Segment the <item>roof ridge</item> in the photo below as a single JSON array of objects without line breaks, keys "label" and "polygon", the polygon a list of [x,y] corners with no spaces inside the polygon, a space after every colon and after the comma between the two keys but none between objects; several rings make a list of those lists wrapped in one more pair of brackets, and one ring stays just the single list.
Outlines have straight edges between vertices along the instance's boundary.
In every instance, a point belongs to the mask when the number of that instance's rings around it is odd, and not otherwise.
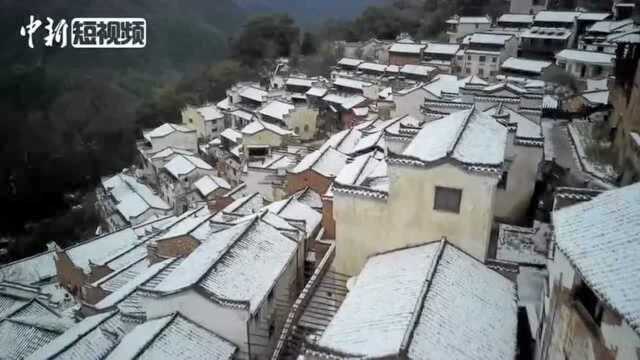
[{"label": "roof ridge", "polygon": [[[178,314],[178,312],[176,312],[168,316],[171,318],[149,338],[142,347],[141,347],[133,354],[132,359],[135,359],[149,347],[155,340],[169,325],[175,321],[176,317]],[[161,318],[156,319],[160,321]]]},{"label": "roof ridge", "polygon": [[[54,354],[51,358],[55,357],[61,353],[67,350],[72,346],[91,332],[98,328],[107,321],[111,319],[111,318],[120,311],[115,310],[99,322],[93,327],[81,333],[71,342],[63,346]],[[98,314],[93,316],[99,316]],[[79,325],[80,323],[74,324]]]},{"label": "roof ridge", "polygon": [[468,110],[469,112],[465,117],[459,128],[457,129],[456,134],[455,143],[451,144],[447,151],[446,157],[451,157],[453,154],[461,139],[463,134],[467,127],[471,117],[476,111],[477,109],[474,103],[471,108]]},{"label": "roof ridge", "polygon": [[446,237],[442,237],[438,246],[436,257],[432,261],[425,280],[422,287],[418,301],[416,304],[410,320],[410,326],[405,333],[400,348],[400,353],[406,354],[413,338],[416,326],[417,326],[418,320],[422,314],[424,307],[427,295],[431,287],[435,273],[442,257],[445,248],[448,243]]},{"label": "roof ridge", "polygon": [[[136,196],[137,196],[142,199],[143,202],[152,209],[155,209],[144,197],[139,194],[129,182],[127,179],[121,176],[125,174],[118,174],[118,175],[126,184],[128,188],[136,194]],[[183,156],[185,155],[179,154],[176,156]],[[127,176],[129,175],[124,175]]]}]

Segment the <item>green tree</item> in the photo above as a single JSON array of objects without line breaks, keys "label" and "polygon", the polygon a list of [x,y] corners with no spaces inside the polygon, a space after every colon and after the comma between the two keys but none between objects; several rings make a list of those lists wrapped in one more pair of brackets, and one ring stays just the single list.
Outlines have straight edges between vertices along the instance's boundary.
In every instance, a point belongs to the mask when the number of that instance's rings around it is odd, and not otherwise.
[{"label": "green tree", "polygon": [[292,44],[297,44],[299,37],[300,31],[293,20],[288,15],[280,14],[260,16],[253,18],[246,24],[238,37],[233,41],[232,48],[233,56],[244,64],[255,65],[267,59],[273,59],[279,57],[289,57]]},{"label": "green tree", "polygon": [[316,40],[313,34],[309,32],[305,32],[303,38],[301,46],[301,53],[306,56],[314,53],[317,51],[316,44]]}]

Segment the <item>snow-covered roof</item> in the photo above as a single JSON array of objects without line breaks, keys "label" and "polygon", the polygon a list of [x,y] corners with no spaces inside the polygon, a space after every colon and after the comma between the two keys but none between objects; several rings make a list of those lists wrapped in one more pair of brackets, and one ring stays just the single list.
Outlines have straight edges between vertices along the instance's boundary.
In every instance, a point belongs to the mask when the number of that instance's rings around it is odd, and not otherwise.
[{"label": "snow-covered roof", "polygon": [[2,317],[0,320],[0,358],[5,359],[24,359],[40,348],[47,345],[71,326],[72,324],[70,320],[63,318],[38,300],[36,299],[29,300],[23,299],[18,300],[16,297],[6,297],[2,296],[0,299],[0,307],[10,305],[5,302],[10,300],[12,306],[4,311],[0,310]]},{"label": "snow-covered roof", "polygon": [[426,48],[424,51],[425,53],[434,54],[455,55],[458,51],[460,47],[460,44],[440,43],[436,43],[432,42],[428,43]]},{"label": "snow-covered roof", "polygon": [[251,86],[250,86],[243,88],[239,93],[240,96],[254,101],[261,102],[265,101],[265,98],[269,95],[267,94],[269,93],[262,89]]},{"label": "snow-covered roof", "polygon": [[534,15],[522,14],[503,14],[498,18],[497,22],[499,23],[503,22],[516,23],[525,23],[529,24],[533,23],[534,19]]},{"label": "snow-covered roof", "polygon": [[422,76],[427,77],[433,72],[436,70],[434,67],[422,65],[408,64],[403,66],[400,70],[401,73],[405,74]]},{"label": "snow-covered roof", "polygon": [[563,28],[557,28],[535,27],[531,27],[525,31],[521,34],[521,38],[533,38],[548,39],[565,40],[569,38],[572,34],[570,30]]},{"label": "snow-covered roof", "polygon": [[187,127],[175,124],[168,123],[164,123],[164,124],[152,130],[147,132],[144,134],[147,139],[154,138],[165,137],[175,132],[187,133],[191,133],[196,132],[196,130],[187,128]]},{"label": "snow-covered roof", "polygon": [[231,141],[236,144],[239,143],[242,138],[242,133],[236,130],[231,128],[227,128],[219,135]]},{"label": "snow-covered roof", "polygon": [[543,140],[542,129],[540,125],[536,122],[521,114],[507,105],[499,104],[485,110],[484,113],[495,117],[499,119],[503,118],[508,121],[509,124],[515,124],[517,128],[516,131],[516,138],[523,140],[530,140],[541,141]]},{"label": "snow-covered roof", "polygon": [[251,112],[240,109],[232,111],[231,113],[232,115],[240,118],[244,120],[251,121],[255,116],[255,114]]},{"label": "snow-covered roof", "polygon": [[57,275],[57,272],[55,264],[55,250],[51,250],[26,258],[22,259],[0,266],[0,280],[30,285],[45,280],[50,279]]},{"label": "snow-covered roof", "polygon": [[596,105],[604,105],[608,104],[609,100],[609,90],[595,90],[593,91],[588,91],[581,94],[581,96],[585,98],[589,103]]},{"label": "snow-covered roof", "polygon": [[473,44],[475,43],[480,44],[503,45],[509,40],[513,38],[513,35],[506,34],[484,33],[475,33],[469,36],[469,43]]},{"label": "snow-covered roof", "polygon": [[81,268],[87,275],[91,270],[90,264],[101,264],[105,263],[123,252],[140,243],[140,240],[131,226],[78,244],[63,250],[76,267]]},{"label": "snow-covered roof", "polygon": [[[116,207],[118,211],[127,221],[140,215],[150,209],[170,210],[172,208],[165,201],[153,192],[150,188],[143,184],[135,178],[124,174],[119,174],[109,178],[102,179],[102,184],[105,190],[115,199],[117,203]],[[178,154],[174,159],[183,155]]]},{"label": "snow-covered roof", "polygon": [[195,154],[191,151],[172,147],[168,147],[164,149],[153,154],[151,157],[152,160],[161,159],[165,159],[171,157],[172,157],[177,154],[188,155],[193,155]]},{"label": "snow-covered roof", "polygon": [[205,197],[219,189],[223,189],[230,190],[231,188],[230,184],[226,180],[222,178],[210,175],[205,175],[194,183],[194,185],[201,195]]},{"label": "snow-covered roof", "polygon": [[361,104],[367,100],[364,96],[360,95],[345,95],[333,94],[329,94],[323,97],[323,101],[329,102],[340,105],[346,110],[350,110],[355,107]]},{"label": "snow-covered roof", "polygon": [[293,86],[306,87],[311,88],[313,84],[313,82],[311,79],[303,78],[291,77],[287,79],[286,84],[287,85]]},{"label": "snow-covered roof", "polygon": [[231,360],[237,349],[233,344],[178,313],[148,321],[134,328],[129,334],[125,335],[121,341],[106,358],[107,360],[136,359],[192,359]]},{"label": "snow-covered roof", "polygon": [[624,19],[626,20],[614,21],[599,21],[595,23],[587,29],[588,32],[603,33],[607,33],[607,34],[625,29],[628,27],[633,27],[634,23],[633,19]]},{"label": "snow-covered roof", "polygon": [[262,131],[269,131],[281,136],[294,135],[292,131],[284,129],[276,125],[264,121],[256,120],[247,125],[241,130],[242,134],[247,135],[254,135]]},{"label": "snow-covered roof", "polygon": [[600,52],[582,50],[572,49],[565,49],[556,54],[556,59],[560,60],[571,61],[581,63],[605,66],[612,66],[615,59],[615,54],[611,54]]},{"label": "snow-covered roof", "polygon": [[163,166],[167,171],[175,177],[178,178],[181,176],[186,175],[197,169],[206,170],[213,170],[213,167],[207,163],[203,160],[196,156],[182,155],[178,155]]},{"label": "snow-covered roof", "polygon": [[426,90],[437,97],[441,97],[445,93],[457,94],[460,87],[464,86],[464,81],[459,79],[454,75],[439,74],[434,79],[434,80],[425,85],[424,88]]},{"label": "snow-covered roof", "polygon": [[197,106],[196,111],[202,116],[205,121],[209,121],[217,119],[224,118],[224,115],[219,109],[216,105],[211,104],[206,106],[198,107]]},{"label": "snow-covered roof", "polygon": [[372,71],[383,73],[386,71],[387,65],[375,63],[367,62],[363,62],[365,63],[361,63],[358,67],[359,70],[363,70]]},{"label": "snow-covered roof", "polygon": [[362,155],[356,158],[350,163],[342,169],[335,181],[334,186],[336,189],[344,187],[361,187],[383,192],[388,192],[388,187],[389,183],[387,175],[387,165],[384,159],[384,154],[378,151]]},{"label": "snow-covered roof", "polygon": [[392,64],[387,66],[385,71],[389,73],[398,73],[400,71],[400,67],[397,65]]},{"label": "snow-covered roof", "polygon": [[415,55],[421,54],[422,50],[427,46],[423,44],[407,43],[395,43],[390,47],[389,52],[399,53],[412,54],[417,54]]},{"label": "snow-covered roof", "polygon": [[322,220],[322,214],[314,209],[310,206],[298,200],[295,196],[288,197],[290,198],[275,202],[266,207],[266,210],[284,219],[293,220],[304,221],[305,225],[305,229],[307,236],[311,236],[318,228]]},{"label": "snow-covered roof", "polygon": [[337,77],[334,81],[334,86],[339,86],[344,87],[361,90],[366,87],[368,87],[372,85],[371,83],[359,80],[352,79],[340,77]]},{"label": "snow-covered roof", "polygon": [[514,57],[510,57],[503,62],[500,69],[512,70],[526,72],[539,75],[544,69],[553,63],[546,61],[529,59]]},{"label": "snow-covered roof", "polygon": [[322,147],[332,147],[344,154],[351,154],[357,145],[362,136],[362,132],[357,129],[345,129],[333,135],[324,143]]},{"label": "snow-covered roof", "polygon": [[239,198],[235,200],[230,204],[223,209],[223,213],[232,213],[242,215],[250,215],[256,212],[264,206],[264,199],[260,193],[256,192]]},{"label": "snow-covered roof", "polygon": [[195,286],[223,302],[242,303],[253,313],[257,310],[296,252],[297,244],[273,227],[260,220],[258,215],[251,219],[225,230],[212,234],[210,238],[197,248],[172,272],[156,287],[155,291],[164,294],[171,294]]},{"label": "snow-covered roof", "polygon": [[295,106],[292,104],[277,100],[270,102],[259,110],[261,114],[284,122],[285,117],[293,110],[295,109]]},{"label": "snow-covered roof", "polygon": [[117,312],[113,311],[86,318],[31,355],[28,359],[33,360],[58,358],[61,359],[98,359],[102,358],[114,348],[119,340],[124,334],[124,330]]},{"label": "snow-covered roof", "polygon": [[342,59],[338,61],[338,65],[354,67],[356,67],[362,63],[363,61],[364,60],[349,58],[342,58]]},{"label": "snow-covered roof", "polygon": [[323,176],[331,178],[335,177],[345,165],[348,161],[348,157],[339,151],[329,147],[325,147],[309,154],[302,159],[294,168],[290,170],[291,173],[298,174],[308,170],[312,170]]},{"label": "snow-covered roof", "polygon": [[373,358],[396,357],[405,352],[410,359],[490,360],[513,359],[516,353],[517,311],[515,286],[512,282],[456,248],[443,241],[389,252],[369,258],[344,301],[320,338],[316,352],[339,353],[343,356]]},{"label": "snow-covered roof", "polygon": [[328,91],[328,89],[317,87],[313,87],[305,93],[309,96],[321,97],[325,96]]},{"label": "snow-covered roof", "polygon": [[579,12],[573,11],[540,11],[534,16],[534,21],[547,22],[556,22],[573,23],[580,14]]},{"label": "snow-covered roof", "polygon": [[450,158],[467,165],[475,165],[498,166],[502,164],[504,160],[507,135],[507,129],[492,118],[473,107],[468,110],[460,111],[426,124],[404,151],[402,155],[418,159],[424,162],[434,162],[441,159]]},{"label": "snow-covered roof", "polygon": [[579,271],[585,281],[595,293],[625,319],[631,327],[640,333],[640,265],[638,261],[640,254],[640,183],[605,192],[588,201],[564,208],[553,213],[553,222],[557,247]]},{"label": "snow-covered roof", "polygon": [[294,194],[293,197],[300,202],[312,208],[317,210],[321,210],[323,206],[322,203],[322,196],[310,188],[308,187],[301,190]]},{"label": "snow-covered roof", "polygon": [[585,13],[580,13],[578,17],[578,20],[589,21],[602,21],[610,17],[611,15],[610,13],[602,12],[583,12]]},{"label": "snow-covered roof", "polygon": [[489,24],[491,23],[491,19],[486,16],[482,17],[455,16],[447,20],[447,23],[462,24]]},{"label": "snow-covered roof", "polygon": [[219,109],[224,110],[231,110],[232,106],[233,108],[231,101],[229,97],[225,97],[225,98],[218,102],[216,105]]}]

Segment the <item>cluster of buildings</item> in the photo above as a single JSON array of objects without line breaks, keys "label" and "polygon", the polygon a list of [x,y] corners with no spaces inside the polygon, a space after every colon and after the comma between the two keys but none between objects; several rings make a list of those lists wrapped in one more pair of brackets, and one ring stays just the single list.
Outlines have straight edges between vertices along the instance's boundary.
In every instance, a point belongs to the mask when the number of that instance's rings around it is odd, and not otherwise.
[{"label": "cluster of buildings", "polygon": [[[177,120],[143,132],[137,164],[100,182],[96,206],[103,220],[97,236],[64,249],[52,243],[46,252],[0,266],[0,359],[132,359],[137,358],[306,359],[400,358],[405,359],[637,359],[640,346],[640,125],[637,108],[640,84],[640,31],[628,16],[629,4],[616,3],[613,13],[548,11],[544,2],[513,0],[510,13],[497,18],[455,16],[446,22],[450,43],[418,42],[405,35],[392,42],[376,40],[335,44],[343,53],[326,78],[299,74],[282,58],[270,76],[259,83],[237,83],[219,102],[185,106]],[[556,66],[582,80],[585,90],[564,98],[542,79],[543,72]]]}]

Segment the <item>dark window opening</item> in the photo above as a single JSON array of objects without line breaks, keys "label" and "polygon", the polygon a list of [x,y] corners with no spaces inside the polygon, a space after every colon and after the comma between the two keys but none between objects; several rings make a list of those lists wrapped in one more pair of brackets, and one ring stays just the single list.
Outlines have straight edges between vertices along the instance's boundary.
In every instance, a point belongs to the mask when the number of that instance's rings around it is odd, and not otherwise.
[{"label": "dark window opening", "polygon": [[506,190],[507,186],[508,176],[508,171],[503,171],[503,172],[497,185],[498,190],[499,189]]},{"label": "dark window opening", "polygon": [[434,209],[436,210],[457,213],[459,213],[462,193],[463,190],[444,187],[437,186],[435,190]]},{"label": "dark window opening", "polygon": [[597,296],[593,291],[584,281],[580,281],[575,290],[574,295],[575,300],[585,309],[587,313],[598,326],[600,326],[602,319],[603,311],[603,307],[599,300]]}]

